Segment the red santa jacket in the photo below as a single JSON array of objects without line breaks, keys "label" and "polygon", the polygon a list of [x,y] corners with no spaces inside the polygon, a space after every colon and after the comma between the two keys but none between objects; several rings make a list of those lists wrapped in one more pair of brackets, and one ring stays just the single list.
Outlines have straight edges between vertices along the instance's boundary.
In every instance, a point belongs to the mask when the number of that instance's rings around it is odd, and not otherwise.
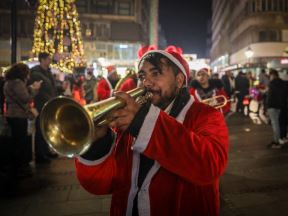
[{"label": "red santa jacket", "polygon": [[97,84],[96,90],[97,100],[100,101],[108,98],[112,96],[113,92],[113,89],[110,83],[107,79],[103,77]]},{"label": "red santa jacket", "polygon": [[129,78],[125,80],[122,84],[119,89],[119,91],[123,91],[126,92],[133,89],[137,87],[137,84],[133,78]]},{"label": "red santa jacket", "polygon": [[[195,102],[192,95],[188,102],[175,119],[156,107],[151,105],[136,139],[127,133],[117,134],[115,142],[106,156],[94,161],[86,160],[80,157],[75,160],[78,178],[82,186],[88,191],[94,194],[112,194],[112,200],[110,214],[120,216],[132,214],[133,201],[138,191],[138,207],[139,215],[170,216],[184,215],[195,216],[219,216],[219,177],[223,172],[227,162],[228,146],[228,131],[222,114],[213,108],[201,103]],[[148,173],[140,189],[137,186],[137,178],[139,170],[140,153],[156,161]]]},{"label": "red santa jacket", "polygon": [[[202,89],[198,86],[201,84],[194,84],[189,90],[190,94],[194,97],[196,101],[200,102],[204,99],[209,98],[216,96],[222,95],[228,99],[229,101],[229,99],[223,87],[217,87],[214,83],[209,81],[210,85],[212,85],[211,89],[212,89],[209,93],[209,95],[204,95],[204,98],[201,94],[199,89]],[[229,112],[231,107],[231,103],[230,102],[226,102],[228,103],[220,109],[223,114],[225,114]],[[215,103],[217,102],[216,100]]]}]

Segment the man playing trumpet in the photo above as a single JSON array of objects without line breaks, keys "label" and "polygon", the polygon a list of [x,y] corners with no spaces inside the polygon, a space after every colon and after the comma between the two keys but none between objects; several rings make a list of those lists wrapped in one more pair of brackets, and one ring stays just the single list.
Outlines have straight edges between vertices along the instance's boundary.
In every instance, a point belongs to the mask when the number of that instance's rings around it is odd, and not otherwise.
[{"label": "man playing trumpet", "polygon": [[223,87],[222,81],[219,79],[209,79],[209,77],[208,68],[202,68],[196,72],[196,79],[192,81],[191,87],[189,91],[196,101],[200,101],[214,107],[219,108],[221,107],[221,113],[222,111],[224,115],[225,114],[229,113],[230,109],[230,102],[228,102],[228,98]]},{"label": "man playing trumpet", "polygon": [[226,166],[228,150],[228,132],[222,114],[212,107],[195,101],[188,91],[187,85],[189,69],[188,65],[181,55],[172,51],[153,50],[143,55],[139,62],[138,75],[142,85],[152,94],[151,102],[145,104],[141,106],[137,103],[127,93],[121,92],[115,95],[126,102],[126,107],[111,112],[110,117],[114,120],[109,124],[110,128],[104,126],[100,128],[97,138],[87,152],[76,158],[77,176],[82,186],[88,191],[95,194],[112,194],[110,215],[206,215],[219,216],[219,178]]}]

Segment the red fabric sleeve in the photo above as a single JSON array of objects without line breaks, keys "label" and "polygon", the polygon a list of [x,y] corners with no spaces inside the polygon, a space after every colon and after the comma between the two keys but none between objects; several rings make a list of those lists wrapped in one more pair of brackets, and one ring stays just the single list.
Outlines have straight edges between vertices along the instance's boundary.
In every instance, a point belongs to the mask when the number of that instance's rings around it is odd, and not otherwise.
[{"label": "red fabric sleeve", "polygon": [[190,95],[192,95],[193,96],[195,101],[199,102],[199,100],[196,96],[195,93],[196,89],[191,87],[189,90]]},{"label": "red fabric sleeve", "polygon": [[120,87],[119,90],[120,91],[126,92],[133,89],[137,87],[135,81],[131,78],[130,78],[126,80],[124,82]]},{"label": "red fabric sleeve", "polygon": [[103,79],[99,81],[97,85],[97,89],[96,89],[98,101],[106,99],[110,97],[111,91],[110,87],[106,80],[104,79]]},{"label": "red fabric sleeve", "polygon": [[222,114],[216,110],[206,105],[195,102],[188,112],[184,122],[184,125],[178,122],[173,118],[167,115],[165,112],[161,111],[157,119],[152,135],[144,152],[146,156],[155,160],[164,168],[184,178],[189,181],[199,184],[209,184],[218,179],[223,172],[227,162],[228,146],[228,131]]},{"label": "red fabric sleeve", "polygon": [[81,185],[89,192],[97,195],[101,195],[111,193],[112,189],[112,181],[116,171],[116,166],[114,157],[110,154],[103,162],[93,165],[86,165],[82,163],[77,159],[75,159],[75,163],[77,175],[77,177]]}]

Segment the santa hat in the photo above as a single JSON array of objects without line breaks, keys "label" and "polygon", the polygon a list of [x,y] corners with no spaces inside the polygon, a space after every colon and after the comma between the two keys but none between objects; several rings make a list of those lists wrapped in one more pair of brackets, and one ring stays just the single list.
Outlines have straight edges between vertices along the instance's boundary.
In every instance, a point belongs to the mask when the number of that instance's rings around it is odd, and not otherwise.
[{"label": "santa hat", "polygon": [[186,87],[188,84],[189,71],[189,66],[185,59],[183,58],[181,54],[178,53],[171,50],[154,50],[147,52],[143,55],[139,61],[138,65],[138,69],[143,58],[150,54],[157,53],[161,54],[167,58],[175,64],[180,70],[184,75],[185,77],[185,81]]},{"label": "santa hat", "polygon": [[205,67],[200,69],[199,69],[196,74],[196,75],[200,72],[205,72],[209,77],[209,69]]},{"label": "santa hat", "polygon": [[116,72],[116,67],[113,65],[108,66],[106,68],[108,73],[108,77],[109,76]]},{"label": "santa hat", "polygon": [[178,53],[181,55],[183,54],[183,52],[182,48],[174,46],[175,45],[172,45],[168,46],[165,50],[165,51],[170,52],[170,51]]},{"label": "santa hat", "polygon": [[140,58],[146,53],[149,51],[153,50],[157,50],[157,46],[153,45],[148,45],[146,46],[142,46],[139,48],[137,53],[138,57],[139,58]]}]

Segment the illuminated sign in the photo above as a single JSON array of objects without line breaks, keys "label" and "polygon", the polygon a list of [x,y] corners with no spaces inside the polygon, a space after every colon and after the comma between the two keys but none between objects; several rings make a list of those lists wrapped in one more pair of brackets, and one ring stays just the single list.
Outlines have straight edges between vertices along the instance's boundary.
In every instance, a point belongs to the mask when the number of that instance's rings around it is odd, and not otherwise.
[{"label": "illuminated sign", "polygon": [[282,64],[288,64],[288,59],[286,57],[285,59],[281,59],[280,62]]}]

